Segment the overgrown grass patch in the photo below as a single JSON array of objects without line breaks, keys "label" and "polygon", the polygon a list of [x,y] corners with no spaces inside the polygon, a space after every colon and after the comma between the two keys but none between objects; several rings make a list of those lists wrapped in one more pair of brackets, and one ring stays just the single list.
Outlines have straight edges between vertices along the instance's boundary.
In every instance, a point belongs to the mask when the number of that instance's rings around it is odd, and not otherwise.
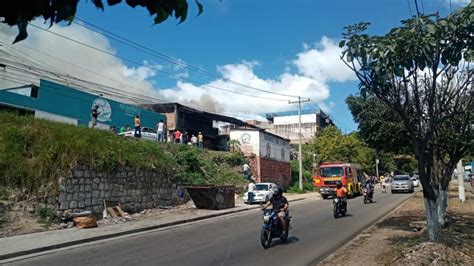
[{"label": "overgrown grass patch", "polygon": [[167,175],[179,178],[182,184],[199,185],[205,184],[228,185],[235,185],[244,184],[245,180],[234,169],[242,164],[244,160],[243,156],[239,154],[226,152],[214,152],[171,143],[159,144],[155,142],[121,137],[107,131],[97,130],[43,120],[39,120],[29,116],[19,116],[15,114],[0,111],[0,178],[0,187],[6,187],[23,188],[29,191],[35,191],[41,186],[68,174],[71,168],[77,165],[86,165],[94,167],[101,171],[113,173],[119,166],[128,166],[143,169],[155,169]]}]

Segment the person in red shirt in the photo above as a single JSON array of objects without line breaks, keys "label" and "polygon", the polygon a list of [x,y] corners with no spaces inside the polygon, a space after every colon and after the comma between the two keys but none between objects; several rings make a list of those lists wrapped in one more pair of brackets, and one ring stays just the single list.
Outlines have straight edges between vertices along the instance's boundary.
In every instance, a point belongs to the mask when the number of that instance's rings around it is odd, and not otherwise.
[{"label": "person in red shirt", "polygon": [[174,133],[174,138],[176,143],[180,143],[181,135],[182,133],[178,130],[177,129]]},{"label": "person in red shirt", "polygon": [[335,191],[336,197],[341,199],[343,203],[344,209],[347,213],[347,203],[346,199],[347,189],[344,187],[343,187],[341,182],[339,180],[336,184],[336,189]]}]

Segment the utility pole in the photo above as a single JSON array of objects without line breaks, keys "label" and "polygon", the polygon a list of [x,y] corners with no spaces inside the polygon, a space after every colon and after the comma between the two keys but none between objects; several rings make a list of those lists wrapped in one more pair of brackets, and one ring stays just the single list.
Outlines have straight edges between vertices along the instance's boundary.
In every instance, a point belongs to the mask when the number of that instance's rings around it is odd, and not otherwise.
[{"label": "utility pole", "polygon": [[289,105],[290,104],[298,103],[298,107],[299,125],[299,147],[298,151],[299,169],[299,188],[302,192],[303,188],[303,181],[302,152],[302,137],[301,118],[301,103],[304,102],[309,102],[310,100],[309,98],[305,99],[302,100],[300,96],[298,96],[298,101],[289,101]]},{"label": "utility pole", "polygon": [[379,177],[379,167],[378,169],[379,161],[377,154],[376,156],[376,160],[375,158],[376,166],[376,171],[377,181]]},{"label": "utility pole", "polygon": [[466,201],[465,200],[465,192],[463,176],[464,172],[464,166],[463,168],[462,158],[457,164],[457,166],[456,171],[458,180],[458,184],[459,200],[462,202]]}]

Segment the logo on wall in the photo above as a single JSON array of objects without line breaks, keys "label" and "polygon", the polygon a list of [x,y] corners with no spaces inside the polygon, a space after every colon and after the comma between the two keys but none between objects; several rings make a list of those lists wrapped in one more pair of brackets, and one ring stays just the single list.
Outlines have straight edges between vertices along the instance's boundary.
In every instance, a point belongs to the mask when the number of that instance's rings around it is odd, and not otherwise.
[{"label": "logo on wall", "polygon": [[271,157],[271,147],[270,143],[267,143],[266,150],[266,155],[267,157]]},{"label": "logo on wall", "polygon": [[241,135],[241,140],[243,144],[249,144],[251,139],[251,135],[247,133],[245,133]]},{"label": "logo on wall", "polygon": [[98,110],[100,113],[97,119],[98,121],[103,122],[111,121],[111,118],[112,110],[111,106],[107,100],[103,98],[98,98],[96,99],[95,99],[92,105],[92,108],[97,105],[99,107]]},{"label": "logo on wall", "polygon": [[284,160],[285,160],[285,150],[282,146],[281,151],[281,159]]}]

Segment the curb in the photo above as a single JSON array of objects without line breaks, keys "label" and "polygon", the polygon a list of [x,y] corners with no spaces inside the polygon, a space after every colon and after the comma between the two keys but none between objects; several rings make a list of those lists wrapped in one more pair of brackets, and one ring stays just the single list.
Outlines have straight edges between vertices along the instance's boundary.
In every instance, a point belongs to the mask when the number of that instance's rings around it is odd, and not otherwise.
[{"label": "curb", "polygon": [[422,191],[418,191],[400,203],[401,204],[388,212],[384,214],[374,222],[368,225],[347,238],[344,244],[334,249],[327,252],[318,258],[310,262],[309,265],[319,265],[324,262],[329,261],[336,256],[337,252],[346,248],[355,242],[360,239],[361,235],[373,229],[376,225],[380,223],[402,207],[407,201],[414,197],[419,193],[422,193]]},{"label": "curb", "polygon": [[[14,258],[33,254],[72,246],[101,240],[143,232],[157,229],[161,229],[173,226],[204,220],[227,215],[244,212],[257,209],[261,206],[259,206],[235,210],[230,211],[221,213],[211,214],[199,217],[192,218],[175,221],[151,226],[145,227],[114,233],[81,239],[63,243],[47,246],[26,250],[0,255],[0,265],[4,259],[5,260]],[[295,202],[304,200],[307,198],[298,198],[291,200],[288,202]]]}]

